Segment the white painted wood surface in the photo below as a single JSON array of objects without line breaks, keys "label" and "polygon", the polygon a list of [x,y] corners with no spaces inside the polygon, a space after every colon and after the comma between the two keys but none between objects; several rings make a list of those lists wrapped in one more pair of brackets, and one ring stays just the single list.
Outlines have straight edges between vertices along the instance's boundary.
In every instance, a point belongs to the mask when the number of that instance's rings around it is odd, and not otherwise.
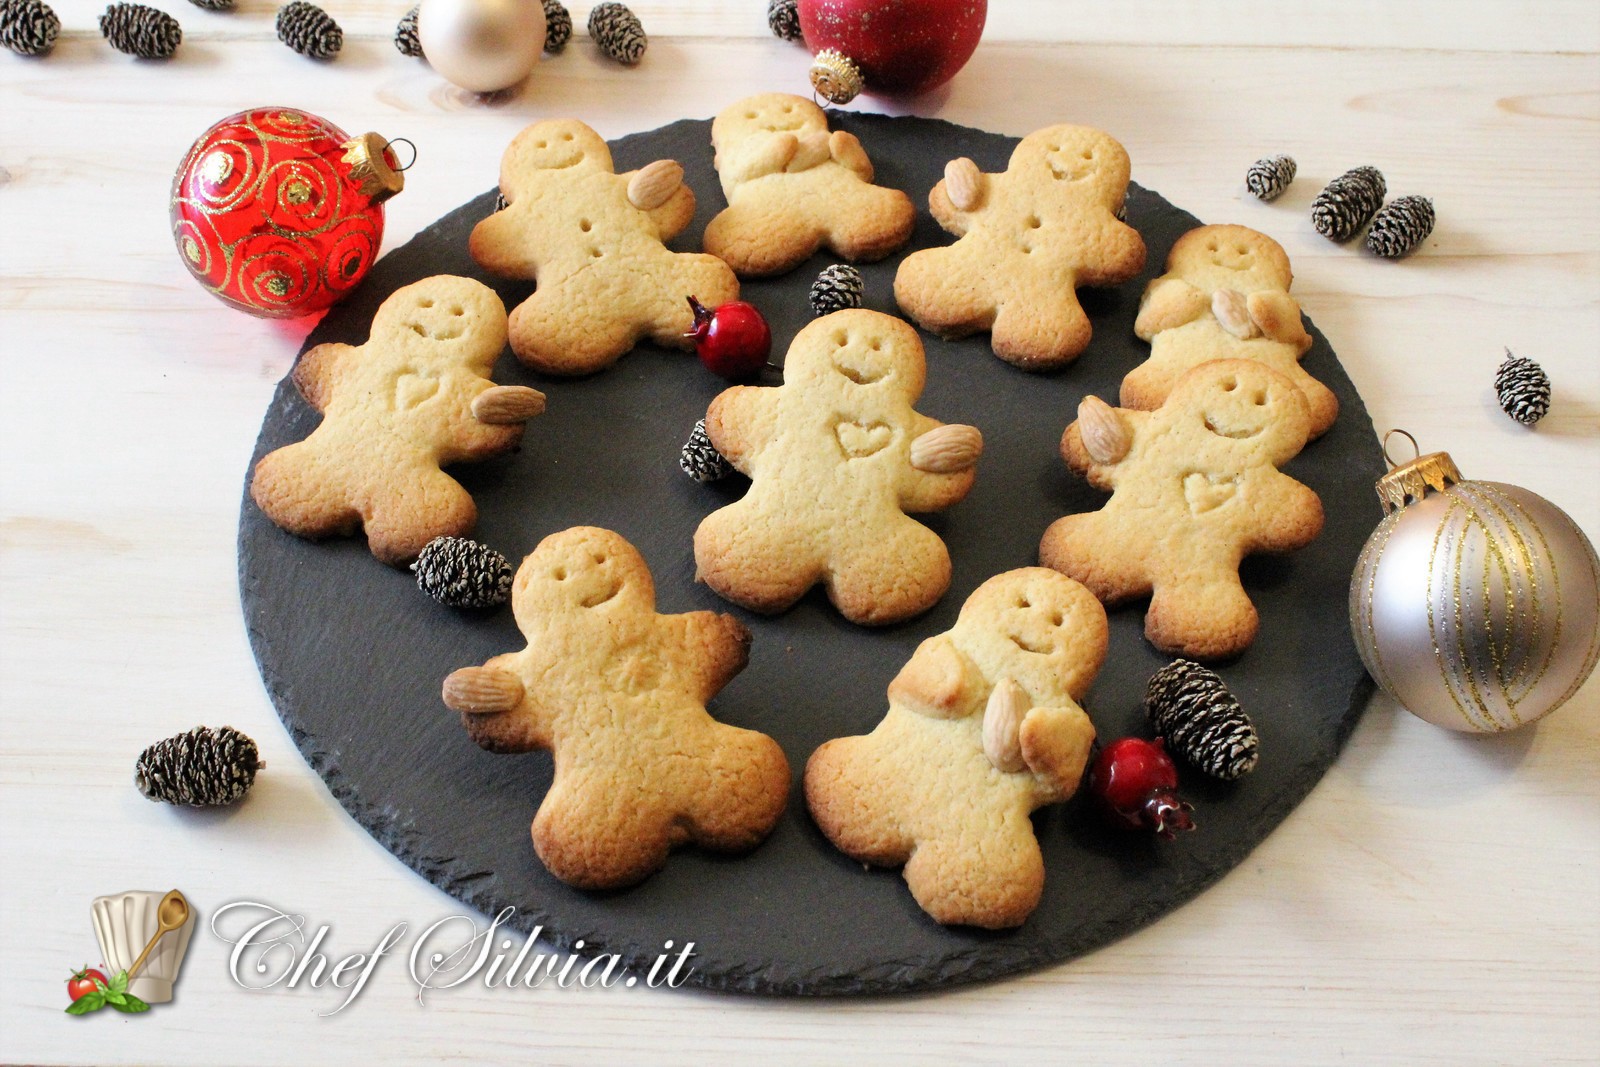
[{"label": "white painted wood surface", "polygon": [[[219,116],[277,101],[417,142],[423,155],[389,214],[389,246],[493,183],[501,148],[527,120],[571,113],[611,136],[702,115],[747,92],[803,86],[804,51],[767,37],[760,0],[634,4],[655,39],[639,70],[614,69],[581,36],[510,99],[480,104],[394,52],[388,37],[406,2],[327,4],[348,31],[344,54],[325,67],[295,56],[272,39],[270,0],[246,0],[230,15],[170,4],[187,36],[174,62],[147,65],[110,52],[93,28],[98,2],[58,0],[67,31],[53,56],[34,62],[0,54],[0,867],[0,1061],[37,1063],[596,1062],[1029,1060],[1101,1063],[1591,1063],[1600,1058],[1600,677],[1538,728],[1495,739],[1456,738],[1376,699],[1337,766],[1276,834],[1210,892],[1151,927],[1090,957],[1018,979],[936,996],[866,1002],[754,1000],[678,992],[455,989],[418,1006],[400,961],[388,960],[347,1012],[328,991],[244,994],[227,979],[225,946],[203,930],[194,937],[176,1005],[143,1018],[62,1016],[66,972],[97,957],[87,906],[101,892],[180,885],[202,910],[253,896],[330,925],[333,955],[366,950],[399,920],[417,927],[460,910],[355,827],[294,750],[260,687],[239,617],[233,539],[244,470],[263,410],[306,330],[249,319],[209,299],[183,273],[167,233],[166,198],[172,170],[190,140]],[[1303,305],[1332,341],[1381,427],[1402,425],[1476,477],[1522,484],[1558,502],[1592,537],[1600,531],[1600,12],[1589,4],[1339,3],[993,0],[987,42],[947,92],[889,108],[1017,134],[1064,118],[1104,126],[1131,149],[1135,179],[1209,220],[1252,224],[1286,244]],[[131,760],[147,742],[200,722],[229,722],[258,738],[270,767],[245,805],[219,814],[155,809],[130,788]],[[1419,257],[1387,264],[1314,235],[1306,211],[1321,182],[1366,161],[1384,170],[1392,192],[1433,196],[1441,224]],[[1556,381],[1555,408],[1536,432],[1516,428],[1495,407],[1490,383],[1503,346],[1540,360]],[[1298,157],[1302,174],[1284,199],[1264,206],[1243,193],[1242,170],[1256,156],[1283,150]]]}]

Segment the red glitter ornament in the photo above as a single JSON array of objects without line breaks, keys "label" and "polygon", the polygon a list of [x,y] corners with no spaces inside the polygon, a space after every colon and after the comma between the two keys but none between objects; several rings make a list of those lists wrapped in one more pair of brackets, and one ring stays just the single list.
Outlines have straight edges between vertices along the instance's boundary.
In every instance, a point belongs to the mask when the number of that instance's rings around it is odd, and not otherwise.
[{"label": "red glitter ornament", "polygon": [[979,42],[986,21],[987,0],[798,0],[798,11],[805,44],[813,54],[832,49],[856,64],[869,90],[894,95],[915,95],[948,82],[968,61]]},{"label": "red glitter ornament", "polygon": [[373,132],[354,138],[320,117],[296,109],[276,107],[248,110],[219,121],[194,142],[177,171],[171,191],[170,212],[174,239],[185,266],[208,291],[232,306],[264,317],[291,318],[323,310],[348,294],[363,279],[378,254],[384,226],[383,201],[401,190],[404,182],[386,140]]}]

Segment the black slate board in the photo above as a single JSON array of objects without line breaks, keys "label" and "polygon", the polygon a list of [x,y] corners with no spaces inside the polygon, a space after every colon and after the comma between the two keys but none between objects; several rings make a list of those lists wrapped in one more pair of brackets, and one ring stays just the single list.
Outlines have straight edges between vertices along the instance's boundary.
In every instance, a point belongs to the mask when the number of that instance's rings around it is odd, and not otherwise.
[{"label": "black slate board", "polygon": [[[1064,960],[1110,942],[1185,902],[1242,860],[1304,796],[1335,758],[1371,691],[1346,627],[1347,581],[1361,546],[1380,516],[1371,486],[1383,468],[1370,419],[1321,333],[1303,363],[1340,396],[1340,421],[1286,468],[1321,494],[1329,521],[1318,542],[1289,558],[1248,560],[1245,581],[1262,614],[1261,639],[1222,673],[1257,722],[1263,746],[1259,769],[1231,788],[1185,774],[1200,830],[1168,844],[1103,827],[1082,797],[1034,816],[1048,871],[1043,903],[1023,927],[1005,934],[938,927],[915,906],[897,871],[866,871],[834,850],[809,821],[797,783],[807,756],[827,738],[869,731],[885,712],[885,686],[923,638],[951,627],[964,598],[992,573],[1036,562],[1039,535],[1059,515],[1098,508],[1104,497],[1072,478],[1057,455],[1058,438],[1086,392],[1114,400],[1121,377],[1148,354],[1131,330],[1139,295],[1177,237],[1198,222],[1151,191],[1131,187],[1126,214],[1150,246],[1146,275],[1115,290],[1083,292],[1096,334],[1084,357],[1057,375],[1027,375],[993,358],[985,335],[954,344],[925,336],[930,374],[919,409],[944,421],[978,424],[988,443],[975,489],[963,503],[926,521],[949,543],[955,566],[951,592],[925,617],[882,631],[846,624],[816,591],[785,615],[767,619],[734,609],[693,581],[692,534],[702,517],[744,491],[740,479],[702,487],[677,470],[678,448],[723,383],[686,354],[642,347],[588,380],[541,380],[505,353],[495,379],[544,388],[550,403],[514,455],[453,471],[477,498],[482,516],[476,536],[517,560],[547,534],[579,523],[613,528],[635,543],[655,572],[661,611],[732,610],[755,632],[751,664],[711,705],[720,720],[769,732],[785,747],[797,784],[775,834],[749,857],[728,859],[684,849],[641,887],[596,895],[557,883],[534,857],[528,826],[552,776],[548,753],[501,757],[478,750],[439,699],[440,681],[452,670],[522,646],[508,609],[480,617],[450,611],[419,594],[408,574],[377,564],[358,537],[313,545],[280,532],[244,497],[239,538],[241,596],[253,647],[269,693],[300,750],[355,819],[420,875],[486,916],[514,904],[518,924],[567,949],[576,941],[648,966],[667,940],[696,942],[691,984],[724,991],[812,995],[903,993],[1004,976]],[[1002,170],[1016,140],[933,120],[840,113],[833,120],[868,146],[882,184],[906,189],[920,209],[912,249],[948,242],[924,206],[946,160],[966,154],[987,171]],[[468,230],[493,208],[492,190],[447,216],[378,262],[362,288],[330,312],[305,343],[364,342],[375,308],[396,288],[433,273],[457,273],[488,281],[513,308],[531,285],[487,277],[466,254]],[[1110,655],[1085,704],[1103,738],[1146,732],[1140,700],[1147,677],[1168,660],[1142,640],[1142,605],[1112,612]],[[713,173],[708,121],[684,121],[613,144],[619,172],[661,157],[680,160],[700,202],[694,225],[673,246],[697,250],[705,221],[725,204]],[[826,252],[784,278],[747,283],[743,293],[769,316],[777,354],[811,317],[805,296]],[[285,379],[266,415],[255,456],[306,436],[318,420]],[[865,268],[868,307],[891,313],[895,258]]]}]

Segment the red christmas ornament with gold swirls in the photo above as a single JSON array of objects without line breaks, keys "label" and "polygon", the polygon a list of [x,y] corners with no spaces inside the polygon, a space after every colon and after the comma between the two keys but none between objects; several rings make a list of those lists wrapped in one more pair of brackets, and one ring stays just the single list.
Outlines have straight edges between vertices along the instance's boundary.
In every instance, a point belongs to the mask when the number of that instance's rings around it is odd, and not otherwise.
[{"label": "red christmas ornament with gold swirls", "polygon": [[378,254],[384,226],[383,202],[403,188],[403,178],[385,139],[371,132],[354,138],[320,117],[291,108],[273,107],[245,111],[218,122],[193,143],[174,177],[170,207],[173,235],[184,265],[205,288],[227,304],[263,317],[292,318],[323,310],[348,294],[363,279]]},{"label": "red christmas ornament with gold swirls", "polygon": [[978,45],[986,21],[987,0],[798,0],[797,8],[804,41],[817,60],[812,69],[813,86],[833,103],[847,103],[864,84],[867,90],[893,95],[915,95],[943,85],[963,67]]}]

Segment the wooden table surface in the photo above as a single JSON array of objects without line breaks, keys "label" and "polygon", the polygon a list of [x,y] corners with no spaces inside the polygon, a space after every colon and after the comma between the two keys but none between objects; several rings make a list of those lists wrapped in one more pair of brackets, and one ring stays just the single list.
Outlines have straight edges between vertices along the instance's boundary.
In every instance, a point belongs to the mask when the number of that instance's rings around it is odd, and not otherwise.
[{"label": "wooden table surface", "polygon": [[[242,479],[264,408],[309,326],[253,320],[210,299],[182,271],[167,228],[167,186],[185,148],[211,121],[248,106],[284,103],[418,144],[421,158],[389,212],[388,247],[493,184],[501,149],[521,126],[541,116],[577,116],[609,137],[715,111],[748,92],[804,88],[805,51],[767,35],[762,0],[634,3],[653,40],[639,69],[616,69],[582,35],[509,98],[483,103],[396,53],[389,39],[407,0],[328,3],[347,33],[343,54],[322,66],[275,42],[269,0],[243,0],[233,14],[165,4],[185,25],[185,43],[171,63],[140,63],[109,50],[94,28],[98,2],[57,0],[65,34],[47,59],[0,58],[0,878],[0,1061],[33,1063],[598,1062],[1022,1060],[1110,1063],[1595,1063],[1600,1053],[1600,676],[1539,727],[1487,740],[1449,735],[1376,698],[1340,760],[1290,819],[1219,885],[1147,929],[1083,959],[1008,981],[936,995],[875,1001],[783,1001],[666,991],[456,988],[419,1003],[401,960],[387,960],[348,1010],[331,988],[245,993],[227,975],[227,947],[202,927],[194,936],[176,1003],[146,1016],[65,1017],[62,978],[98,956],[87,912],[93,895],[180,885],[206,916],[224,901],[264,900],[329,928],[329,957],[367,951],[400,920],[418,928],[462,909],[388,855],[345,815],[280,727],[256,673],[238,608],[234,542]],[[857,104],[1019,134],[1058,120],[1100,125],[1129,147],[1137,180],[1208,221],[1253,225],[1282,241],[1295,264],[1297,296],[1334,345],[1380,427],[1405,426],[1429,449],[1449,450],[1467,476],[1521,484],[1557,502],[1596,540],[1600,516],[1600,13],[1586,4],[1290,4],[993,0],[986,43],[949,88],[923,100]],[[153,808],[130,785],[132,761],[144,744],[198,723],[230,723],[259,739],[269,767],[247,802],[225,812]],[[1326,180],[1362,162],[1382,168],[1392,192],[1431,195],[1441,222],[1421,254],[1394,264],[1322,240],[1309,226],[1308,203]],[[1552,413],[1531,433],[1498,412],[1490,385],[1504,347],[1542,362],[1556,384]],[[1278,151],[1297,157],[1301,175],[1282,201],[1262,205],[1241,188],[1247,163]]]}]

